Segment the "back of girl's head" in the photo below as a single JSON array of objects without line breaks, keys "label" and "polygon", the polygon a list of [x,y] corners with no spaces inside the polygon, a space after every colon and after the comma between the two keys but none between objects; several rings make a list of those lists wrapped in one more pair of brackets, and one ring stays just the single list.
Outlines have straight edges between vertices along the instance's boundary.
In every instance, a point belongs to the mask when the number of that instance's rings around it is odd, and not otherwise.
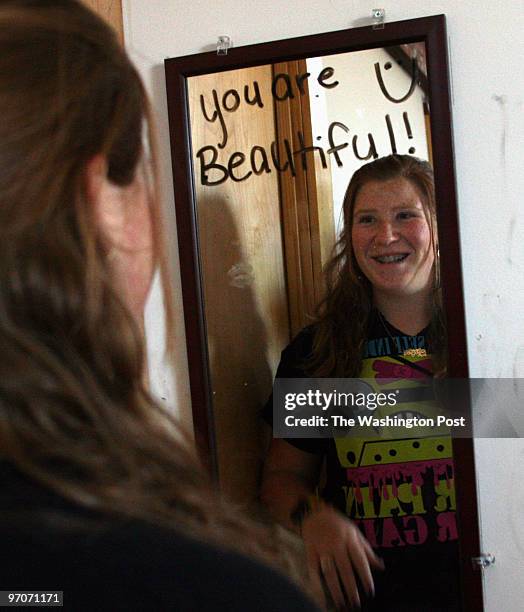
[{"label": "back of girl's head", "polygon": [[[110,28],[76,0],[4,0],[0,4],[0,328],[3,340],[13,348],[30,340],[33,351],[42,354],[61,345],[87,362],[96,361],[106,337],[106,344],[112,341],[112,329],[133,343],[131,332],[123,334],[126,313],[112,289],[104,250],[88,200],[85,173],[87,162],[99,153],[107,160],[107,178],[115,184],[126,185],[132,182],[142,150],[142,128],[146,102],[141,82]],[[50,351],[58,359],[60,351]]]},{"label": "back of girl's head", "polygon": [[[144,114],[145,97],[140,80],[112,31],[106,24],[76,0],[4,0],[0,5],[0,37],[2,138],[2,180],[0,194],[4,195],[7,181],[14,180],[10,197],[26,198],[43,184],[55,183],[64,197],[74,186],[79,192],[79,185],[70,186],[91,156],[102,152],[108,158],[108,178],[119,184],[130,183],[141,151],[141,125]],[[60,198],[48,198],[39,209],[42,214],[52,214],[59,206]],[[54,176],[49,176],[48,169],[54,170]],[[32,181],[23,181],[29,175]]]},{"label": "back of girl's head", "polygon": [[[171,416],[151,397],[143,383],[143,344],[139,328],[114,287],[106,243],[100,237],[86,186],[86,167],[95,156],[104,156],[109,181],[122,187],[132,183],[143,154],[142,139],[144,119],[149,123],[148,103],[140,80],[109,27],[76,0],[0,0],[0,350],[0,461],[7,461],[29,477],[68,499],[106,514],[130,516],[167,526],[181,526],[198,536],[252,553],[275,564],[287,566],[288,560],[271,528],[258,526],[217,498]],[[157,259],[165,275],[166,268],[159,240],[160,229],[158,202],[152,197],[152,217]]]},{"label": "back of girl's head", "polygon": [[143,356],[140,331],[114,286],[107,254],[107,241],[102,241],[88,193],[86,166],[98,154],[106,161],[107,180],[121,187],[132,183],[142,155],[142,133],[148,105],[141,81],[109,26],[76,0],[3,0],[0,4],[0,337],[2,352],[0,367],[1,452],[51,481],[54,476],[43,467],[55,463],[75,465],[71,472],[95,477],[95,464],[111,460],[107,438],[124,414],[143,415],[146,409],[142,384]]}]

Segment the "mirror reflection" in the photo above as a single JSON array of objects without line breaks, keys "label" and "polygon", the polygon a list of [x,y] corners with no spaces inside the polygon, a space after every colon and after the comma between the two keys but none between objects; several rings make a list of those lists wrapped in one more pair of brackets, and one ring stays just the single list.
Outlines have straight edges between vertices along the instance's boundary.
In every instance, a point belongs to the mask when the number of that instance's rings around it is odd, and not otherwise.
[{"label": "mirror reflection", "polygon": [[[440,436],[396,440],[394,435],[372,443],[361,440],[273,440],[270,445],[271,403],[267,403],[274,377],[373,377],[379,386],[401,379],[409,392],[410,382],[446,372],[446,336],[441,307],[436,216],[431,160],[432,154],[424,43],[417,43],[264,65],[188,78],[188,89],[195,202],[220,488],[234,499],[249,504],[261,496],[274,518],[302,535],[314,554],[316,569],[334,605],[362,602],[375,583],[379,594],[375,606],[407,605],[404,609],[459,610],[457,536],[451,439]],[[345,584],[345,601],[330,578],[336,567],[352,567],[357,582]],[[397,573],[382,574],[375,549]],[[418,408],[407,402],[398,414],[411,414]],[[320,520],[309,519],[307,536],[302,524],[311,512]],[[434,601],[437,584],[443,591],[440,602]],[[343,542],[343,556],[331,554]]]},{"label": "mirror reflection", "polygon": [[241,502],[256,498],[267,435],[258,415],[270,392],[282,349],[308,324],[324,294],[323,268],[330,259],[340,226],[342,202],[349,179],[361,164],[392,153],[411,153],[424,160],[431,157],[424,43],[416,43],[272,64],[188,78],[188,89],[195,196],[215,428],[221,488]]}]

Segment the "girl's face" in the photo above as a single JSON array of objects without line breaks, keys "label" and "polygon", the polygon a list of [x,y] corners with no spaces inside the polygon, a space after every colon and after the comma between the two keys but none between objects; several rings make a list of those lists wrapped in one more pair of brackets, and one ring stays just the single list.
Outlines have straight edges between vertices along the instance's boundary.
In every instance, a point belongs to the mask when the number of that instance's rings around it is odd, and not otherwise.
[{"label": "girl's face", "polygon": [[127,304],[131,311],[140,322],[141,320],[153,278],[155,266],[154,257],[154,242],[153,235],[150,196],[143,172],[143,168],[139,167],[135,178],[132,184],[123,189],[125,204],[125,211],[123,218],[121,240],[117,247],[117,255],[113,263],[117,277]]},{"label": "girl's face", "polygon": [[133,182],[126,186],[120,186],[113,183],[107,178],[106,161],[100,154],[92,160],[88,166],[87,173],[91,196],[95,206],[98,225],[107,241],[108,259],[114,277],[115,285],[119,289],[126,304],[137,321],[141,322],[145,305],[155,269],[153,228],[150,196],[142,164],[138,166]]},{"label": "girl's face", "polygon": [[355,257],[361,271],[372,284],[374,295],[381,294],[385,296],[408,296],[430,291],[432,286],[434,258],[431,233],[426,216],[422,197],[418,190],[409,180],[401,178],[384,181],[371,181],[363,185],[357,195],[354,206],[352,232],[352,244]]}]

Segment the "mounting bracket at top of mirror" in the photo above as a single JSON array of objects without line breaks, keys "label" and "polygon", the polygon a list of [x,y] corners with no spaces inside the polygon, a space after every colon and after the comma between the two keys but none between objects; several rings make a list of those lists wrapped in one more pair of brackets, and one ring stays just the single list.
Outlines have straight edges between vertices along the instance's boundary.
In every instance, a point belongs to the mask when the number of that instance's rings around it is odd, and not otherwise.
[{"label": "mounting bracket at top of mirror", "polygon": [[373,8],[371,13],[372,21],[372,25],[373,29],[384,29],[385,17],[386,12],[384,8]]},{"label": "mounting bracket at top of mirror", "polygon": [[229,50],[233,45],[232,41],[230,37],[225,35],[223,36],[219,36],[217,42],[217,55],[227,55]]},{"label": "mounting bracket at top of mirror", "polygon": [[495,556],[490,553],[484,553],[479,556],[470,558],[475,569],[479,569],[482,570],[492,566],[495,564]]}]

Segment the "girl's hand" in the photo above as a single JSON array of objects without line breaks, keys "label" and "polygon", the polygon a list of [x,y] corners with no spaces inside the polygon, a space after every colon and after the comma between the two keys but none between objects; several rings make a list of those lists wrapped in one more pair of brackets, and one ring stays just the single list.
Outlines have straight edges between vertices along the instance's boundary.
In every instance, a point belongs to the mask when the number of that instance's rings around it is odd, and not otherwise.
[{"label": "girl's hand", "polygon": [[374,596],[374,585],[371,569],[384,569],[384,565],[355,524],[329,505],[322,504],[319,508],[304,518],[301,531],[305,546],[309,569],[315,580],[323,577],[335,605],[339,608],[345,608],[348,602],[354,608],[361,607],[356,575],[368,596]]}]

